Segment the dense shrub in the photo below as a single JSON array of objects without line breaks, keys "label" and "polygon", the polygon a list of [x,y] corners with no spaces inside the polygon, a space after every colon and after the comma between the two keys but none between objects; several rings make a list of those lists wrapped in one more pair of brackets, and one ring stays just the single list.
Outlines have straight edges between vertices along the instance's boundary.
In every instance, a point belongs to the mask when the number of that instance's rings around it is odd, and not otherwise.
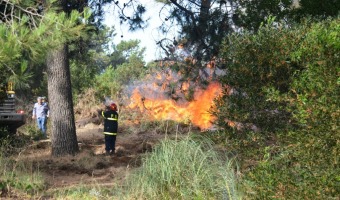
[{"label": "dense shrub", "polygon": [[221,80],[224,84],[232,87],[232,95],[227,94],[221,99],[217,103],[226,108],[223,112],[219,112],[220,124],[226,119],[243,123],[251,123],[265,130],[273,131],[283,127],[285,125],[284,121],[289,119],[290,115],[284,110],[286,102],[269,101],[264,91],[270,88],[275,90],[280,94],[288,92],[292,79],[294,73],[304,67],[290,59],[290,53],[296,49],[303,38],[305,30],[296,28],[287,29],[283,27],[277,27],[273,28],[273,24],[269,24],[261,28],[257,34],[247,32],[240,34],[232,34],[224,44],[224,49],[222,49],[222,55],[226,65],[227,75]]},{"label": "dense shrub", "polygon": [[[335,198],[339,193],[340,177],[339,156],[340,136],[338,132],[339,120],[339,107],[338,98],[340,93],[339,84],[340,44],[340,18],[314,22],[307,22],[294,27],[285,28],[279,25],[269,24],[260,28],[257,34],[246,33],[231,35],[224,45],[223,54],[228,73],[222,81],[233,89],[232,95],[226,94],[217,101],[219,110],[215,111],[221,125],[226,126],[227,143],[232,148],[236,148],[243,163],[244,180],[243,185],[248,196],[255,199],[287,198],[296,199],[328,199]],[[226,124],[226,119],[246,124],[251,124],[260,128],[259,132],[255,133],[250,130],[243,129],[242,133],[236,129],[230,129]]]},{"label": "dense shrub", "polygon": [[116,97],[121,92],[122,88],[133,80],[142,77],[145,72],[146,68],[144,67],[144,63],[140,57],[134,55],[129,58],[128,62],[127,62],[115,67],[110,66],[101,74],[96,77],[96,82],[95,84],[98,94],[107,96]]}]

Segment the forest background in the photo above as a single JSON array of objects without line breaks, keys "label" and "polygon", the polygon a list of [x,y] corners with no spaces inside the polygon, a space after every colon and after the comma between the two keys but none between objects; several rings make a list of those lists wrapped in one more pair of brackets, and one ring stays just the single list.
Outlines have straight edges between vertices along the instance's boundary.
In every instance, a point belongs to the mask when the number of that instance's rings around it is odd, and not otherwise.
[{"label": "forest background", "polygon": [[[340,192],[339,150],[340,136],[338,132],[339,120],[339,57],[340,42],[339,3],[335,0],[281,1],[275,0],[247,1],[186,1],[160,0],[167,15],[162,15],[160,31],[167,33],[173,26],[180,27],[176,38],[160,38],[156,43],[164,53],[162,60],[146,63],[142,60],[145,52],[139,40],[124,41],[113,45],[111,36],[116,34],[115,30],[103,25],[103,7],[110,2],[120,16],[118,20],[129,25],[131,31],[147,26],[143,15],[147,8],[138,1],[121,2],[108,1],[22,1],[0,0],[0,56],[1,84],[11,81],[15,83],[17,100],[28,114],[36,96],[47,96],[52,110],[51,123],[51,153],[52,157],[76,156],[79,151],[75,122],[79,116],[88,117],[95,115],[93,108],[102,103],[104,96],[114,99],[122,109],[127,110],[132,85],[149,82],[149,77],[161,72],[174,72],[182,75],[177,79],[171,79],[164,87],[164,95],[174,102],[183,97],[187,102],[194,101],[194,91],[198,88],[207,89],[210,83],[215,81],[222,85],[222,93],[214,101],[209,112],[215,119],[213,123],[217,128],[190,132],[192,137],[182,145],[201,144],[193,147],[202,150],[202,156],[218,147],[227,150],[222,154],[233,160],[228,167],[218,162],[224,159],[210,159],[198,161],[195,181],[185,181],[176,176],[172,179],[165,175],[157,184],[150,173],[145,188],[131,189],[125,198],[172,199],[217,199],[221,197],[255,199],[337,199]],[[1,163],[12,163],[7,166],[1,165],[0,190],[16,187],[29,194],[40,196],[44,189],[20,186],[15,176],[5,177],[8,166],[16,166],[15,159],[11,159],[2,149]],[[176,167],[169,167],[159,174],[173,174],[173,169],[187,169],[176,159],[185,159],[173,151],[180,143],[169,140],[157,147],[145,164],[154,165],[152,158],[165,159],[165,155],[158,153],[165,149]],[[151,129],[169,119],[145,120]],[[202,163],[209,163],[212,171],[202,172],[200,167]],[[228,174],[218,181],[217,185],[213,184],[215,178],[224,173],[228,168]],[[112,198],[112,192],[98,189],[104,196]],[[3,149],[8,149],[8,143],[8,139],[2,139]],[[176,124],[189,123],[185,121],[176,121]],[[142,164],[139,171],[147,170]],[[81,195],[94,195],[84,191]],[[6,130],[1,130],[2,135],[7,135]],[[214,145],[205,145],[208,141]],[[67,122],[59,123],[66,118]],[[184,85],[189,86],[183,91]]]}]

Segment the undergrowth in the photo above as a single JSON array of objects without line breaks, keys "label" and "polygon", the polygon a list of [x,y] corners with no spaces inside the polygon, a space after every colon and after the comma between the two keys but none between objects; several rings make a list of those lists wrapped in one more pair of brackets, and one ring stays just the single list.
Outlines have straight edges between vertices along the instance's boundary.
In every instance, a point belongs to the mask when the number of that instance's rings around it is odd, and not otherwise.
[{"label": "undergrowth", "polygon": [[0,140],[0,197],[4,195],[10,198],[13,194],[13,198],[22,198],[27,199],[38,194],[43,191],[46,187],[45,182],[43,177],[35,167],[31,161],[31,163],[16,161],[12,156],[18,154],[19,146],[23,147],[28,144],[25,141],[14,138],[8,137]]}]

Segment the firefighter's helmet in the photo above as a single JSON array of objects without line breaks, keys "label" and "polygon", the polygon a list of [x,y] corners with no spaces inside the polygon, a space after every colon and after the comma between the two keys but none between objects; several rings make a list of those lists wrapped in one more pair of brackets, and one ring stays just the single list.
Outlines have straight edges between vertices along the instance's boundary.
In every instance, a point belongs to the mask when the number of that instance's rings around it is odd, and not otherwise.
[{"label": "firefighter's helmet", "polygon": [[117,105],[115,103],[111,103],[109,107],[110,107],[111,110],[116,111],[117,111]]}]

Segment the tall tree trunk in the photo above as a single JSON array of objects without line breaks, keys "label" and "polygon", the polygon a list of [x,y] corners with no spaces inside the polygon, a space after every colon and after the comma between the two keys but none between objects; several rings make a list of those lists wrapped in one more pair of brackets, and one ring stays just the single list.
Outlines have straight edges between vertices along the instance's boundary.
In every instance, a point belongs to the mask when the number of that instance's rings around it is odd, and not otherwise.
[{"label": "tall tree trunk", "polygon": [[50,111],[50,118],[52,126],[52,134],[51,138],[52,146],[52,156],[75,155],[79,150],[77,140],[75,123],[74,116],[70,74],[68,55],[68,47],[65,43],[60,49],[54,50],[49,53],[47,57],[48,90]]}]

